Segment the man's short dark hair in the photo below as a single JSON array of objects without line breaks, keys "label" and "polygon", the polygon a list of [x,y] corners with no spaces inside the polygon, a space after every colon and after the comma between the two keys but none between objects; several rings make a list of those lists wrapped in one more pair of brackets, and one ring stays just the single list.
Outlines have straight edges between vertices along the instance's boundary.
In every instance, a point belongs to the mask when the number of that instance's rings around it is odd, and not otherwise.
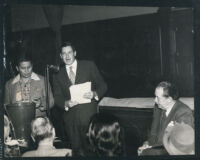
[{"label": "man's short dark hair", "polygon": [[32,58],[30,56],[26,55],[20,55],[18,58],[17,62],[17,66],[19,66],[21,62],[26,62],[24,61],[28,62],[26,61],[31,62],[32,65]]},{"label": "man's short dark hair", "polygon": [[63,47],[67,47],[70,46],[74,52],[75,50],[76,52],[75,46],[70,42],[63,42],[60,48],[62,50]]},{"label": "man's short dark hair", "polygon": [[173,84],[171,82],[163,81],[164,82],[160,82],[157,86],[156,88],[163,88],[163,96],[166,97],[172,97],[172,99],[177,100],[179,97],[179,93],[177,87]]}]

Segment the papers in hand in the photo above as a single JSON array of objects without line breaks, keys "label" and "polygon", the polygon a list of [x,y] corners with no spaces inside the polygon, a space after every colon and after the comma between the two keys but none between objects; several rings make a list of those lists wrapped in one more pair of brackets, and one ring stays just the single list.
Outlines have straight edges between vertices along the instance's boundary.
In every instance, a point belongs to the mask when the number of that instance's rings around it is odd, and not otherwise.
[{"label": "papers in hand", "polygon": [[69,91],[70,89],[71,101],[75,101],[79,103],[80,104],[86,103],[90,103],[91,101],[91,99],[84,98],[83,95],[86,93],[91,91],[91,82],[86,82],[84,83],[70,86]]}]

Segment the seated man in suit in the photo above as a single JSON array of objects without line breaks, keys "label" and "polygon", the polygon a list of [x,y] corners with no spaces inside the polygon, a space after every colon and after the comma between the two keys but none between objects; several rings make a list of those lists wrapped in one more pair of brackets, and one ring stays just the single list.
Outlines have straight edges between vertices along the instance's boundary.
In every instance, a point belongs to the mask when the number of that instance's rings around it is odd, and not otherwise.
[{"label": "seated man in suit", "polygon": [[34,120],[33,120],[31,124],[31,128],[32,132],[31,135],[33,139],[38,145],[37,149],[32,151],[29,151],[23,154],[22,157],[60,157],[71,156],[72,154],[72,153],[71,149],[57,149],[53,146],[53,142],[55,138],[55,130],[54,128],[47,117],[39,117]]},{"label": "seated man in suit", "polygon": [[[85,150],[88,145],[86,139],[86,134],[90,119],[97,111],[97,103],[98,99],[102,97],[107,90],[107,86],[95,64],[91,61],[79,60],[76,59],[76,55],[77,53],[75,47],[70,43],[64,42],[61,47],[61,51],[60,56],[64,63],[64,66],[60,70],[53,78],[53,84],[55,103],[59,108],[63,110],[64,127],[67,133],[67,135],[72,145],[73,153],[77,153],[74,155],[83,155],[83,149]],[[91,90],[83,94],[84,98],[92,102],[86,103],[80,103],[71,100],[71,96],[69,88],[73,85],[85,83],[86,82],[91,82]]]},{"label": "seated man in suit", "polygon": [[169,125],[173,124],[177,122],[179,123],[184,122],[184,123],[189,125],[194,128],[194,119],[192,110],[185,104],[178,100],[179,96],[178,90],[177,89],[175,85],[169,82],[162,82],[160,83],[159,83],[155,90],[155,102],[156,104],[154,109],[153,120],[150,135],[148,141],[145,141],[143,145],[138,150],[138,154],[141,155],[160,155],[167,154],[166,150],[164,150],[163,143],[163,138],[164,132],[168,125]]}]

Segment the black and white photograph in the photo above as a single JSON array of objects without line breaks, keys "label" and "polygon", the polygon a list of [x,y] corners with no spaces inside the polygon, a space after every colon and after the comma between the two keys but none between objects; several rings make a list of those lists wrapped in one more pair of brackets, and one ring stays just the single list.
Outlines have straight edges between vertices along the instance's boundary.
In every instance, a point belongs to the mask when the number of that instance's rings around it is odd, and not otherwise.
[{"label": "black and white photograph", "polygon": [[196,46],[198,38],[196,31],[200,23],[195,19],[197,12],[194,5],[163,6],[149,5],[139,5],[79,4],[42,4],[20,3],[6,3],[1,5],[2,12],[1,25],[1,79],[1,129],[2,158],[45,157],[67,158],[72,157],[118,157],[122,159],[127,157],[142,158],[149,156],[155,157],[183,157],[194,158],[198,156],[197,152],[199,144],[197,134],[199,111],[197,110],[199,87],[198,65],[199,59]]}]

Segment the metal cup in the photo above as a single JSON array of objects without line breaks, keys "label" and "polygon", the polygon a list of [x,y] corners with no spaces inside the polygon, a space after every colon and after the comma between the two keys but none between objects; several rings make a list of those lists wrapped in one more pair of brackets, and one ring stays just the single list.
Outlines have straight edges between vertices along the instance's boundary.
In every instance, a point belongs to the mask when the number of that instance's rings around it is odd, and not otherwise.
[{"label": "metal cup", "polygon": [[35,117],[35,103],[16,103],[14,104],[8,104],[6,107],[7,113],[11,121],[14,128],[14,132],[16,137],[14,138],[24,140],[28,143],[30,142],[31,128],[31,122]]}]

